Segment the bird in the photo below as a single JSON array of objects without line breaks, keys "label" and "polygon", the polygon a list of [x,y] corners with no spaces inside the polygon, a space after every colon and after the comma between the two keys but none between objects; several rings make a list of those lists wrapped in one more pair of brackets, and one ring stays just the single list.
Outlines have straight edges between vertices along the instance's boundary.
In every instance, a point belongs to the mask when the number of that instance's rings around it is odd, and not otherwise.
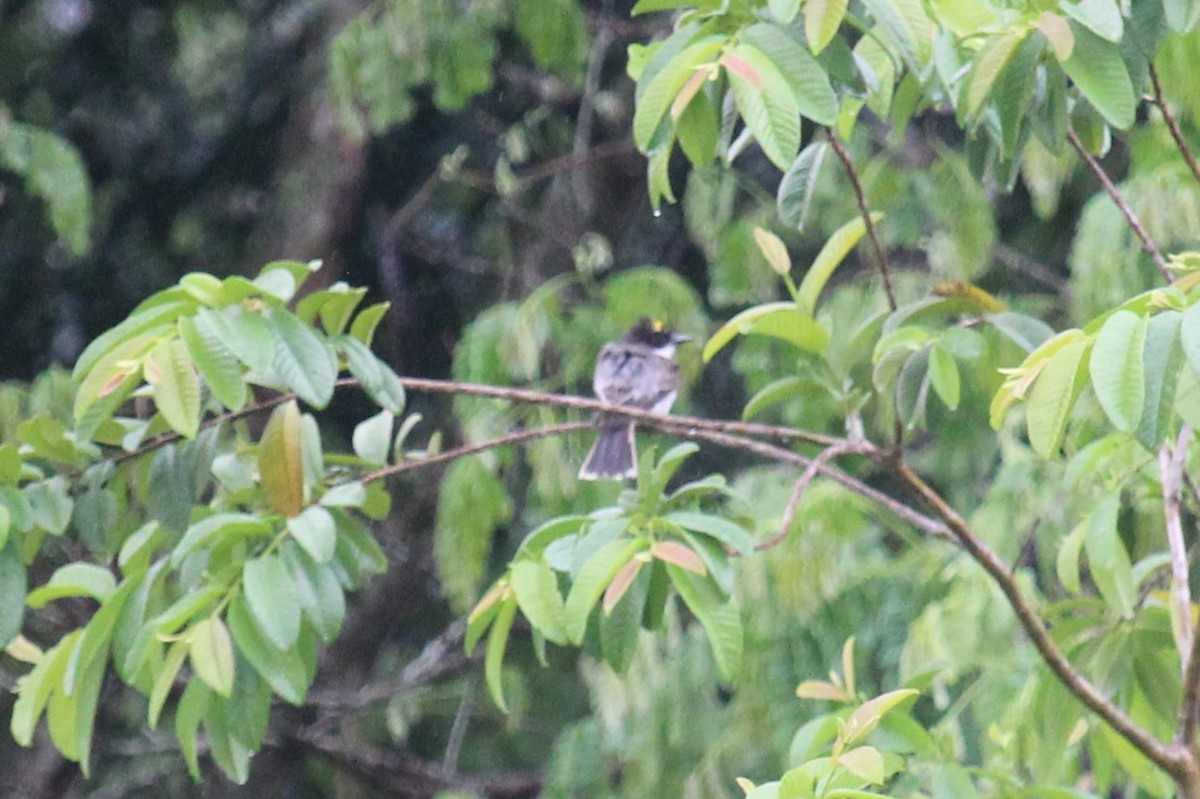
[{"label": "bird", "polygon": [[[662,413],[668,412],[676,399],[679,380],[679,366],[675,359],[676,347],[692,338],[667,329],[662,322],[648,318],[640,319],[622,338],[604,345],[597,358],[593,380],[595,397],[608,404]],[[578,473],[581,480],[624,479],[637,476],[634,420],[616,414],[601,412],[597,416],[598,436]]]}]

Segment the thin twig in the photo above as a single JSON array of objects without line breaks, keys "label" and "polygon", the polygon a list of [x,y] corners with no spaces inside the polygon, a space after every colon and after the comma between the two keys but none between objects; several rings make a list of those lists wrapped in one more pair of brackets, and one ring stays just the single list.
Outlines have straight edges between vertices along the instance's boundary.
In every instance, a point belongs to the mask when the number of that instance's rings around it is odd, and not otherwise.
[{"label": "thin twig", "polygon": [[797,510],[801,500],[807,488],[820,470],[832,459],[850,450],[849,446],[838,445],[825,448],[814,458],[810,462],[796,483],[785,509],[778,532],[770,538],[757,544],[754,550],[763,551],[775,547],[785,539],[790,531]]},{"label": "thin twig", "polygon": [[369,473],[358,479],[365,484],[410,471],[451,461],[495,448],[512,445],[539,438],[554,436],[594,429],[592,422],[572,422],[522,430],[493,439],[461,446],[419,459],[404,461]]},{"label": "thin twig", "polygon": [[888,259],[879,239],[860,178],[851,158],[836,134],[831,132],[827,138],[845,168],[850,179],[858,207],[861,215],[878,264],[886,297],[891,310],[896,310],[898,305],[891,279]]},{"label": "thin twig", "polygon": [[1181,428],[1175,446],[1164,444],[1159,448],[1158,455],[1166,534],[1171,558],[1171,594],[1175,606],[1172,615],[1172,625],[1175,641],[1179,651],[1181,670],[1186,672],[1194,634],[1191,618],[1191,598],[1189,580],[1188,554],[1181,523],[1181,504],[1182,474],[1192,428],[1185,424]]},{"label": "thin twig", "polygon": [[1053,639],[1047,627],[1019,586],[1012,571],[999,555],[980,539],[961,516],[932,488],[903,461],[895,463],[895,473],[910,486],[948,527],[959,544],[993,579],[1005,595],[1018,620],[1043,659],[1068,691],[1094,712],[1145,756],[1174,777],[1181,777],[1187,773],[1191,762],[1190,754],[1185,750],[1165,744],[1127,715],[1070,663]]},{"label": "thin twig", "polygon": [[1157,70],[1152,62],[1149,66],[1149,74],[1152,82],[1154,102],[1159,109],[1180,152],[1196,180],[1200,183],[1200,167],[1184,137],[1180,128],[1166,101]]},{"label": "thin twig", "polygon": [[1169,283],[1176,279],[1161,251],[1149,234],[1136,214],[1102,167],[1082,143],[1074,131],[1068,131],[1068,140],[1088,165],[1114,203],[1126,219],[1131,228],[1141,241],[1143,250],[1151,256],[1164,279]]},{"label": "thin twig", "polygon": [[1194,635],[1183,677],[1183,695],[1181,699],[1177,728],[1176,741],[1189,751],[1196,747],[1198,716],[1200,716],[1200,635]]}]

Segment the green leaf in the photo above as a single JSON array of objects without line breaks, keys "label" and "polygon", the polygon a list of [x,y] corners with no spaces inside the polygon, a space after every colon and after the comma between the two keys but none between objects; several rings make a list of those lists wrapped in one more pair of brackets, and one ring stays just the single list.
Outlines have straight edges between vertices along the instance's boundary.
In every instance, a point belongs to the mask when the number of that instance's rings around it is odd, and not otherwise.
[{"label": "green leaf", "polygon": [[658,128],[669,108],[687,80],[699,66],[712,59],[720,50],[726,39],[722,36],[709,36],[689,45],[668,62],[639,89],[633,123],[634,140],[641,151],[647,151]]},{"label": "green leaf", "polygon": [[405,391],[401,380],[390,367],[379,359],[368,347],[353,337],[339,337],[336,342],[337,346],[346,356],[348,367],[352,375],[359,379],[363,389],[372,400],[383,409],[397,415],[402,414],[406,401]]},{"label": "green leaf", "polygon": [[300,631],[300,611],[291,577],[284,562],[277,555],[264,555],[246,561],[242,581],[243,591],[248,609],[258,628],[276,648],[285,649],[295,644]]},{"label": "green leaf", "polygon": [[24,487],[24,496],[28,501],[33,524],[53,535],[59,535],[66,531],[72,516],[74,503],[69,493],[65,478],[60,475],[49,479],[31,483]]},{"label": "green leaf", "polygon": [[1016,51],[1031,31],[1026,27],[1022,26],[1009,29],[989,38],[975,59],[974,64],[967,87],[965,112],[968,119],[974,119],[991,93],[994,85]]},{"label": "green leaf", "polygon": [[1072,20],[1071,28],[1075,38],[1075,45],[1070,58],[1062,63],[1062,68],[1110,125],[1123,130],[1129,128],[1135,120],[1137,101],[1129,74],[1122,58],[1119,46],[1105,40]]},{"label": "green leaf", "polygon": [[768,0],[768,8],[772,16],[779,22],[785,25],[791,22],[799,12],[801,0]]},{"label": "green leaf", "polygon": [[1004,312],[987,316],[987,321],[1006,337],[1027,353],[1032,352],[1048,340],[1054,336],[1054,331],[1050,326],[1038,319],[1022,314],[1014,312]]},{"label": "green leaf", "polygon": [[691,531],[700,533],[713,539],[743,555],[748,555],[753,551],[754,545],[753,536],[741,526],[724,518],[705,513],[686,511],[674,511],[662,517],[665,521]]},{"label": "green leaf", "polygon": [[923,65],[928,61],[932,52],[932,24],[925,14],[921,0],[864,0],[864,4],[878,23],[880,34],[897,49],[910,70],[915,73],[920,73]]},{"label": "green leaf", "polygon": [[189,644],[187,640],[180,639],[175,641],[171,644],[163,661],[158,667],[148,701],[147,722],[152,729],[156,729],[162,711],[173,687],[177,676],[189,651]]},{"label": "green leaf", "polygon": [[259,375],[267,376],[271,374],[276,345],[269,326],[261,311],[247,309],[240,306],[233,306],[217,311],[201,308],[195,316],[197,323],[207,326],[224,346],[253,371]]},{"label": "green leaf", "polygon": [[572,515],[549,520],[528,533],[521,543],[514,557],[525,557],[536,558],[540,556],[546,547],[565,536],[578,533],[582,526],[590,519],[586,516]]},{"label": "green leaf", "polygon": [[1135,599],[1135,589],[1130,559],[1117,529],[1118,516],[1120,505],[1119,496],[1108,496],[1093,510],[1088,520],[1084,548],[1088,558],[1089,570],[1095,583],[1106,603],[1124,618],[1132,618]]},{"label": "green leaf", "polygon": [[[676,121],[675,127],[681,149],[695,168],[709,165],[716,157],[720,134],[719,117],[719,110],[707,92],[701,89],[686,106]],[[698,73],[703,77],[705,73]]]},{"label": "green leaf", "polygon": [[68,662],[83,631],[78,629],[67,634],[53,647],[44,653],[41,659],[30,672],[19,679],[17,685],[17,698],[12,708],[10,730],[15,741],[22,746],[28,747],[32,745],[37,724],[53,692],[59,687]]},{"label": "green leaf", "polygon": [[288,520],[287,525],[292,537],[303,550],[318,564],[328,563],[333,558],[336,547],[336,525],[330,511],[320,505],[312,505],[298,515]]},{"label": "green leaf", "polygon": [[701,577],[675,565],[667,564],[666,568],[672,582],[688,607],[704,627],[720,673],[723,679],[732,682],[736,681],[741,669],[743,648],[743,630],[740,614],[736,606],[722,596],[718,588],[707,578]]},{"label": "green leaf", "polygon": [[213,395],[229,410],[238,411],[244,407],[248,393],[241,365],[232,351],[223,344],[207,317],[181,317],[177,322],[179,334],[196,368]]},{"label": "green leaf", "polygon": [[1163,4],[1166,21],[1171,30],[1176,33],[1186,33],[1192,30],[1200,19],[1200,2],[1196,0],[1164,0]]},{"label": "green leaf", "polygon": [[385,316],[390,307],[390,303],[382,302],[367,307],[357,314],[351,324],[349,335],[364,345],[369,347],[379,324]]},{"label": "green leaf", "polygon": [[172,323],[179,317],[195,310],[196,303],[190,299],[183,301],[173,301],[150,306],[141,311],[136,310],[126,319],[91,342],[77,360],[72,375],[73,379],[82,380],[99,362],[103,357],[122,343],[142,334],[150,335]]},{"label": "green leaf", "polygon": [[1116,0],[1079,0],[1079,2],[1061,2],[1060,7],[1065,13],[1100,37],[1112,43],[1120,43],[1124,33],[1124,25],[1121,11]]},{"label": "green leaf", "polygon": [[[796,101],[796,97],[783,74],[771,59],[757,47],[747,44],[737,44],[727,50],[720,62],[726,66],[737,108],[765,154],[780,170],[786,171],[796,157],[800,140],[800,110]],[[745,66],[734,68],[737,64]]]},{"label": "green leaf", "polygon": [[189,652],[191,664],[197,676],[218,694],[225,697],[232,696],[235,672],[235,664],[232,641],[228,630],[221,618],[214,615],[195,624],[189,632],[190,646]]},{"label": "green leaf", "polygon": [[808,0],[804,7],[805,32],[808,43],[814,55],[819,55],[832,40],[846,14],[849,0]]},{"label": "green leaf", "polygon": [[840,753],[835,761],[857,777],[871,784],[882,784],[885,778],[884,760],[882,754],[872,746],[862,746]]},{"label": "green leaf", "polygon": [[822,354],[828,344],[829,332],[793,302],[775,302],[752,307],[734,316],[709,338],[703,350],[703,357],[706,363],[727,344],[739,335],[763,335],[781,339],[804,351]]},{"label": "green leaf", "polygon": [[9,645],[21,630],[21,623],[25,617],[25,592],[28,587],[24,564],[15,542],[10,541],[6,546],[0,548],[0,650]]},{"label": "green leaf", "polygon": [[30,592],[25,601],[28,606],[36,609],[45,606],[48,602],[67,597],[88,597],[103,603],[116,589],[116,581],[111,571],[99,565],[75,561],[57,569],[46,584]]},{"label": "green leaf", "polygon": [[385,464],[389,454],[395,417],[391,411],[385,410],[357,424],[352,434],[352,443],[355,454],[364,460],[376,464]]},{"label": "green leaf", "polygon": [[1043,457],[1049,458],[1057,452],[1072,408],[1086,380],[1086,365],[1084,359],[1092,343],[1087,338],[1073,338],[1051,356],[1037,378],[1029,395],[1026,417],[1029,439],[1034,450]]},{"label": "green leaf", "polygon": [[189,527],[171,552],[170,563],[173,568],[178,568],[191,553],[208,546],[216,539],[227,541],[237,538],[261,536],[270,536],[274,531],[273,526],[260,517],[242,513],[223,513],[209,516],[197,522]]},{"label": "green leaf", "polygon": [[1101,406],[1115,427],[1122,432],[1131,433],[1136,429],[1141,418],[1145,396],[1145,382],[1143,354],[1148,324],[1147,318],[1122,309],[1111,315],[1100,330],[1092,347],[1089,368],[1092,385]]},{"label": "green leaf", "polygon": [[200,723],[207,710],[212,693],[201,681],[193,680],[188,683],[180,699],[175,716],[174,730],[190,774],[198,783],[201,779],[198,756],[197,735]]},{"label": "green leaf", "polygon": [[512,518],[512,501],[497,475],[478,457],[459,458],[448,467],[443,477],[438,497],[434,537],[434,554],[438,573],[445,591],[455,606],[462,610],[469,608],[474,601],[482,584],[497,528]]},{"label": "green leaf", "polygon": [[337,364],[332,350],[313,330],[285,311],[271,308],[266,311],[268,323],[275,337],[275,350],[272,364],[275,372],[289,389],[295,392],[298,397],[314,408],[325,408],[332,396],[337,375]]},{"label": "green leaf", "polygon": [[368,499],[366,489],[361,482],[354,481],[333,486],[320,497],[320,505],[327,507],[346,507],[361,508],[366,504]]},{"label": "green leaf", "polygon": [[1080,556],[1085,538],[1088,530],[1088,525],[1086,521],[1076,526],[1061,542],[1056,559],[1056,570],[1059,581],[1070,593],[1078,595],[1081,591],[1080,572]]},{"label": "green leaf", "polygon": [[277,648],[267,637],[262,634],[242,596],[238,596],[230,603],[226,618],[229,630],[238,650],[279,696],[293,705],[300,705],[304,700],[310,680],[298,647]]},{"label": "green leaf", "polygon": [[[817,299],[833,273],[844,260],[846,256],[858,243],[866,233],[865,220],[860,215],[841,226],[825,243],[805,275],[798,288],[797,303],[811,315],[815,312]],[[871,212],[872,223],[876,224],[884,218],[884,214],[877,212]]]},{"label": "green leaf", "polygon": [[510,582],[520,608],[532,626],[553,643],[564,645],[568,642],[566,627],[566,619],[563,600],[559,593],[556,575],[544,560],[519,560],[513,564],[510,571]]},{"label": "green leaf", "polygon": [[[777,193],[777,206],[780,219],[784,224],[802,231],[809,211],[819,178],[821,166],[830,146],[823,140],[815,140],[803,148],[792,164],[785,172],[780,182]],[[812,0],[806,8],[813,5]]]},{"label": "green leaf", "polygon": [[86,254],[90,247],[90,230],[92,219],[91,190],[86,169],[78,151],[69,141],[50,131],[34,126],[11,121],[5,108],[5,119],[0,125],[0,166],[24,176],[27,190],[47,203],[50,222],[55,232],[77,257]]},{"label": "green leaf", "polygon": [[565,604],[567,639],[577,645],[582,642],[589,615],[606,588],[623,565],[645,547],[645,542],[640,539],[623,538],[609,542],[588,558],[581,568],[572,585]]},{"label": "green leaf", "polygon": [[1183,362],[1183,351],[1180,345],[1179,333],[1181,326],[1182,314],[1175,311],[1165,311],[1151,318],[1148,326],[1143,356],[1145,380],[1145,400],[1141,419],[1135,434],[1138,440],[1147,450],[1156,451],[1158,447],[1170,433],[1171,414],[1175,401],[1177,387]]},{"label": "green leaf", "polygon": [[503,659],[517,608],[517,600],[514,595],[502,604],[492,625],[485,655],[485,677],[492,699],[501,711],[507,713],[508,711],[504,696],[502,675]]},{"label": "green leaf", "polygon": [[795,36],[780,26],[767,23],[758,23],[742,30],[738,37],[743,41],[756,47],[766,55],[787,81],[801,114],[820,125],[831,125],[837,121],[838,101],[824,69]]},{"label": "green leaf", "polygon": [[930,349],[929,366],[929,377],[933,388],[948,409],[955,410],[958,406],[960,398],[960,381],[958,368],[954,358],[943,346],[935,345]]},{"label": "green leaf", "polygon": [[747,403],[742,413],[742,420],[749,420],[756,416],[768,407],[782,401],[801,395],[812,387],[812,381],[806,378],[789,376],[770,383],[758,391]]}]

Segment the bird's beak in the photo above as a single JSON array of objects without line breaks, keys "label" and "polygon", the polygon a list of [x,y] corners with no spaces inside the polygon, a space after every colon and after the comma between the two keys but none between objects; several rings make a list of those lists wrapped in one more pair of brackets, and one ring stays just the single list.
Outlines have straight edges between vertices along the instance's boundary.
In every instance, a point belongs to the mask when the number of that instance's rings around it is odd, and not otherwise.
[{"label": "bird's beak", "polygon": [[689,335],[676,333],[672,337],[674,343],[679,344],[685,343],[694,340],[692,336]]}]

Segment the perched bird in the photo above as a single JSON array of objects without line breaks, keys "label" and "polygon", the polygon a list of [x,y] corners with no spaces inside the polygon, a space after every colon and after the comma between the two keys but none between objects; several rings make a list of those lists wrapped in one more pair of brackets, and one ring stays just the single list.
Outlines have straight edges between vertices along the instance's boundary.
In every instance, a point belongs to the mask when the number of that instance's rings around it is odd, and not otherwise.
[{"label": "perched bird", "polygon": [[[674,357],[677,345],[692,339],[666,329],[661,322],[643,318],[620,339],[604,346],[598,356],[592,385],[597,398],[609,404],[665,413],[670,409],[677,395],[679,367]],[[597,418],[599,434],[579,473],[579,478],[584,480],[621,479],[637,476],[637,463],[633,420],[618,415],[602,413]]]}]

